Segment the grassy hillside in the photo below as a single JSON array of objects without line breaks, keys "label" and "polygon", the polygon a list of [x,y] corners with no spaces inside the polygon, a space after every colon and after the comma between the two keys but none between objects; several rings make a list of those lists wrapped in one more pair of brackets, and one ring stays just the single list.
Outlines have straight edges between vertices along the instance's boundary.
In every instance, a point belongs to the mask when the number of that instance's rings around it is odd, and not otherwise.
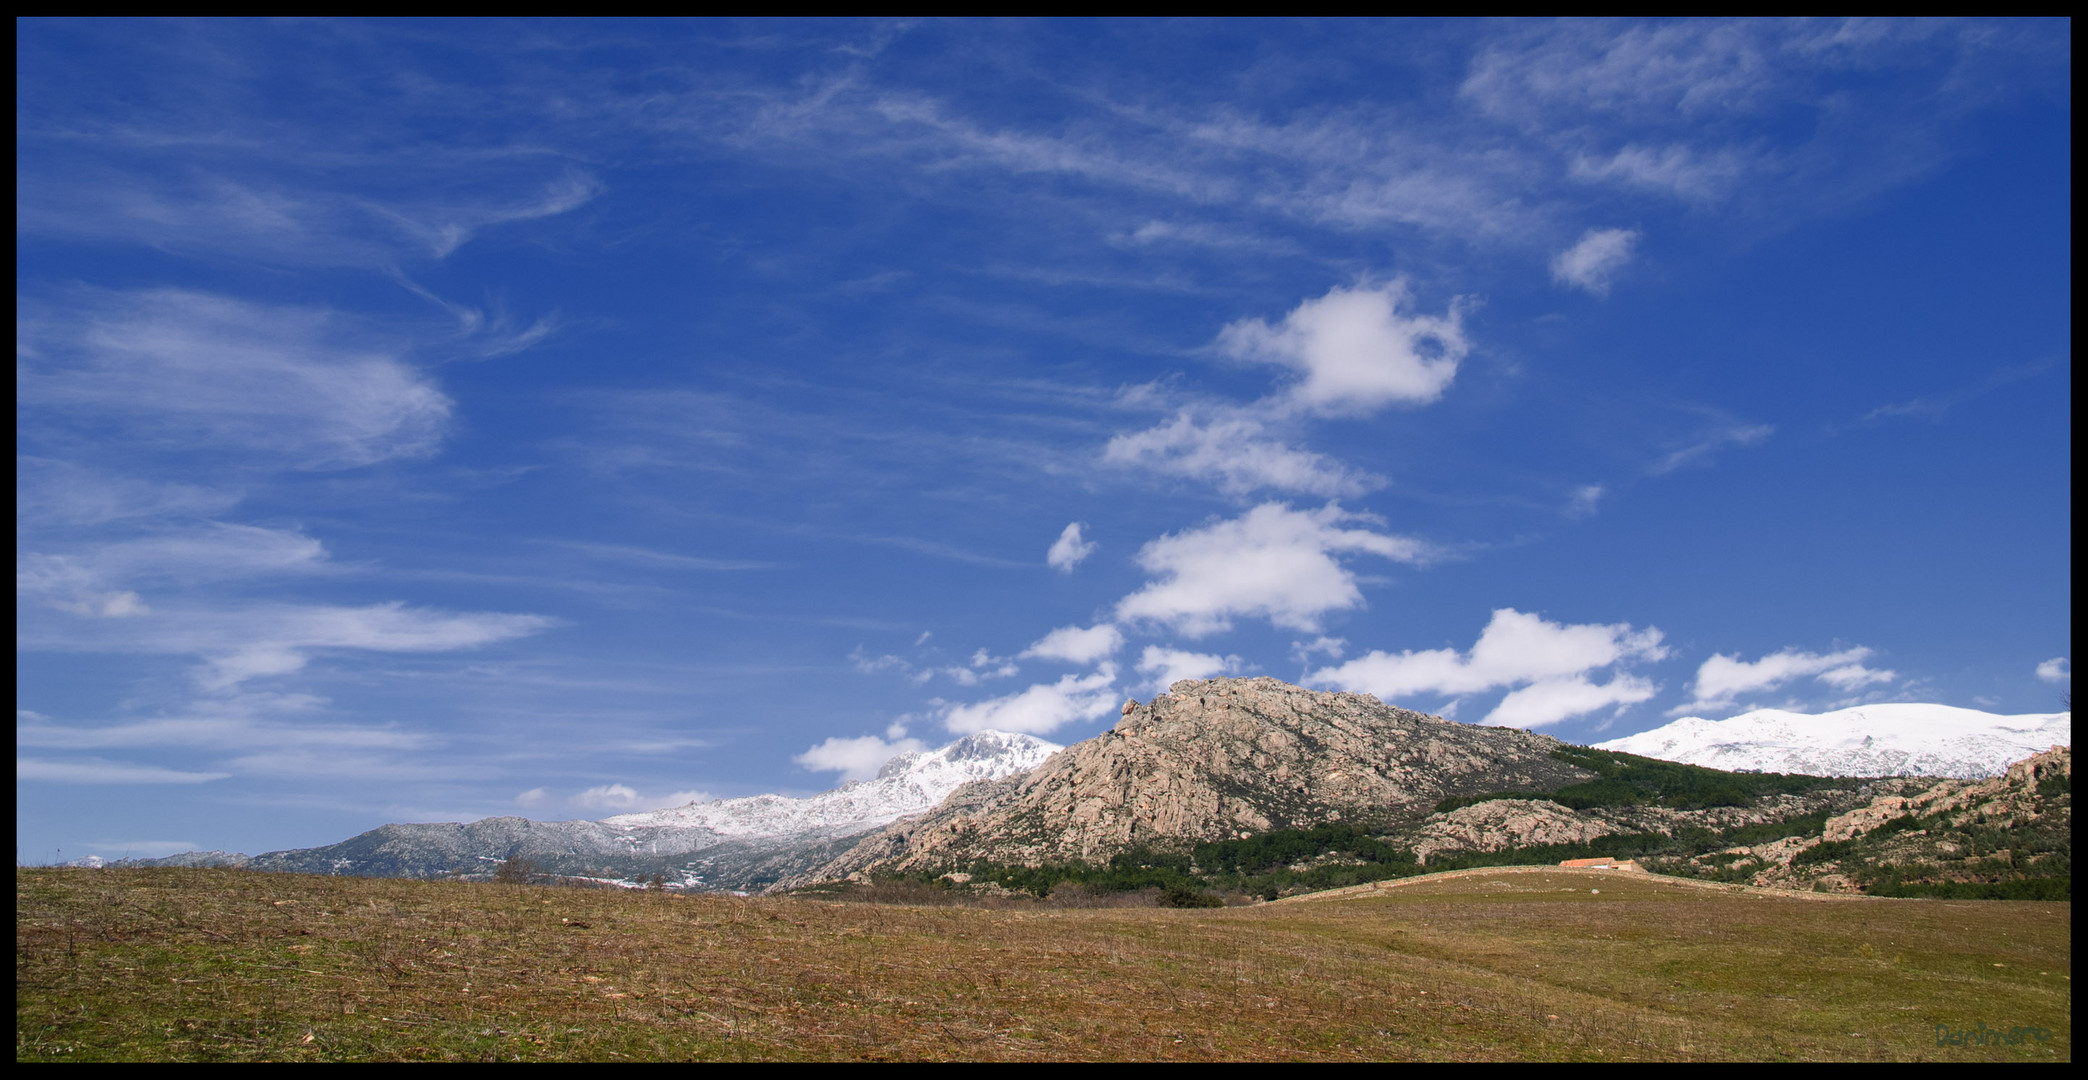
[{"label": "grassy hillside", "polygon": [[[1368,897],[1205,910],[910,906],[786,898],[754,899],[209,870],[17,869],[18,1060],[793,1059],[1728,1059],[2065,1060],[2070,1058],[2070,903],[1783,898],[1622,874],[1491,871],[1414,882]],[[2019,1042],[1979,1039],[2016,1029]]]}]

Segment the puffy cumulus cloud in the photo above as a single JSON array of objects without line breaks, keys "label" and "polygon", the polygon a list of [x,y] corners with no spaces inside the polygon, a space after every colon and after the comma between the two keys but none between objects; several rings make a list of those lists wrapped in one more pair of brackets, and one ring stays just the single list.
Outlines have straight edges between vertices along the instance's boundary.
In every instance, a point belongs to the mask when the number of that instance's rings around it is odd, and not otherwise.
[{"label": "puffy cumulus cloud", "polygon": [[1345,652],[1347,645],[1347,640],[1323,635],[1309,642],[1295,641],[1291,643],[1291,658],[1300,665],[1309,664],[1313,656],[1322,653],[1326,654],[1329,658],[1338,660]]},{"label": "puffy cumulus cloud", "polygon": [[1337,287],[1321,298],[1305,301],[1274,326],[1259,318],[1236,321],[1222,329],[1217,344],[1225,352],[1239,359],[1288,367],[1301,377],[1278,401],[1301,412],[1360,416],[1394,403],[1425,404],[1441,397],[1469,348],[1455,304],[1443,316],[1401,314],[1411,299],[1404,278],[1379,286]]},{"label": "puffy cumulus cloud", "polygon": [[1613,706],[1624,706],[1649,700],[1658,690],[1657,685],[1642,677],[1619,673],[1606,684],[1598,685],[1583,676],[1544,679],[1508,693],[1482,723],[1493,725],[1524,728],[1537,728]]},{"label": "puffy cumulus cloud", "polygon": [[1618,672],[1607,684],[1596,685],[1587,678],[1588,673],[1618,665],[1664,659],[1668,654],[1658,628],[1638,630],[1627,624],[1567,624],[1548,622],[1538,615],[1498,608],[1468,654],[1451,648],[1391,654],[1380,650],[1307,675],[1307,682],[1374,694],[1388,701],[1424,692],[1458,695],[1516,686],[1481,723],[1526,727],[1546,725],[1612,705],[1627,705],[1648,699],[1657,688],[1644,680]]},{"label": "puffy cumulus cloud", "polygon": [[638,792],[626,785],[618,783],[590,788],[572,797],[569,801],[573,805],[588,809],[608,809],[627,810],[634,809],[640,801]]},{"label": "puffy cumulus cloud", "polygon": [[1558,284],[1581,289],[1595,296],[1607,296],[1614,278],[1630,260],[1639,237],[1635,230],[1613,229],[1589,229],[1574,246],[1557,254],[1551,264],[1553,278]]},{"label": "puffy cumulus cloud", "polygon": [[1093,553],[1100,545],[1083,539],[1084,523],[1075,522],[1068,524],[1051,546],[1047,553],[1047,565],[1062,573],[1070,574],[1075,567]]},{"label": "puffy cumulus cloud", "polygon": [[2045,682],[2055,684],[2070,681],[2070,659],[2066,657],[2056,657],[2039,663],[2036,668],[2036,673],[2039,679]]},{"label": "puffy cumulus cloud", "polygon": [[1277,502],[1254,507],[1244,515],[1150,541],[1138,554],[1137,563],[1159,579],[1119,601],[1116,612],[1119,621],[1156,623],[1193,639],[1226,630],[1237,617],[1266,618],[1277,626],[1316,634],[1325,613],[1359,607],[1364,602],[1353,573],[1335,557],[1342,553],[1364,553],[1418,565],[1430,557],[1430,548],[1416,539],[1340,526],[1366,518],[1331,505],[1303,512]]},{"label": "puffy cumulus cloud", "polygon": [[1245,495],[1260,490],[1286,491],[1327,497],[1361,494],[1384,486],[1383,478],[1351,469],[1318,453],[1296,448],[1268,435],[1262,423],[1240,414],[1200,421],[1185,410],[1166,422],[1147,430],[1113,436],[1104,451],[1105,463],[1146,468],[1156,472],[1209,482],[1228,495]]},{"label": "puffy cumulus cloud", "polygon": [[[793,762],[808,770],[816,772],[839,772],[844,783],[874,778],[883,765],[896,756],[924,751],[926,747],[922,741],[913,738],[895,737],[891,741],[873,735],[854,738],[830,737],[793,758]],[[895,731],[903,735],[904,728],[896,725],[885,734],[892,736]]]},{"label": "puffy cumulus cloud", "polygon": [[97,417],[111,435],[157,446],[240,451],[268,464],[304,467],[349,467],[432,452],[447,429],[452,403],[431,380],[328,311],[243,302],[209,294],[169,289],[87,295],[63,310],[34,305],[22,321],[18,394],[30,426],[47,410],[78,419]]},{"label": "puffy cumulus cloud", "polygon": [[1071,626],[1054,629],[1019,655],[1023,658],[1055,659],[1081,665],[1091,664],[1114,654],[1123,644],[1123,635],[1113,624],[1105,623],[1086,628]]},{"label": "puffy cumulus cloud", "polygon": [[1146,646],[1136,666],[1138,671],[1147,676],[1144,687],[1157,692],[1164,691],[1178,681],[1185,679],[1204,679],[1236,673],[1244,667],[1241,658],[1235,655],[1201,654],[1183,650]]},{"label": "puffy cumulus cloud", "polygon": [[1861,663],[1875,653],[1868,647],[1857,647],[1824,655],[1790,648],[1750,662],[1741,660],[1739,655],[1714,655],[1700,665],[1693,689],[1695,700],[1676,711],[1691,711],[1729,707],[1744,694],[1773,690],[1799,678],[1813,677],[1845,693],[1873,683],[1889,682],[1897,678],[1895,671],[1871,669]]},{"label": "puffy cumulus cloud", "polygon": [[961,735],[988,730],[1030,734],[1044,734],[1072,722],[1094,720],[1109,714],[1119,704],[1115,685],[1117,672],[1114,664],[1104,663],[1094,672],[1085,676],[1069,674],[1052,684],[1035,684],[1024,691],[974,704],[949,706],[942,720],[950,732]]},{"label": "puffy cumulus cloud", "polygon": [[538,787],[520,793],[515,798],[515,803],[526,808],[534,808],[544,805],[550,801],[550,795],[547,788]]}]

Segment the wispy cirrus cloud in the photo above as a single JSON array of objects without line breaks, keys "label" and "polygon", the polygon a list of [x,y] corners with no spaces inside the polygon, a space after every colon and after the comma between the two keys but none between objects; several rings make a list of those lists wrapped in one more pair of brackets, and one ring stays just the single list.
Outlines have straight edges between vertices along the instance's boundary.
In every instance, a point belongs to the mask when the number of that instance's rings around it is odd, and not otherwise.
[{"label": "wispy cirrus cloud", "polygon": [[234,774],[226,772],[198,772],[88,758],[56,761],[18,756],[16,774],[18,782],[44,783],[130,785],[135,784],[198,784],[227,779]]},{"label": "wispy cirrus cloud", "polygon": [[453,403],[432,380],[345,317],[325,309],[253,303],[191,290],[155,289],[130,292],[78,292],[60,302],[22,301],[25,313],[18,326],[18,394],[31,428],[88,428],[96,438],[120,437],[136,445],[268,455],[274,463],[313,468],[345,468],[433,452],[448,428]]}]

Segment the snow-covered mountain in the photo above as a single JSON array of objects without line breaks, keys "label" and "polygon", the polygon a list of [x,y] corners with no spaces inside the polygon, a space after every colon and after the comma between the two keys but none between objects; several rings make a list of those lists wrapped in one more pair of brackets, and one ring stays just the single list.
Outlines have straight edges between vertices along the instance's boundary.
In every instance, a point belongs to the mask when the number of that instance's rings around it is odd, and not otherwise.
[{"label": "snow-covered mountain", "polygon": [[894,757],[875,777],[805,798],[768,795],[714,801],[596,821],[539,822],[516,817],[489,818],[469,823],[388,824],[333,845],[252,856],[192,852],[163,859],[131,860],[122,865],[210,865],[305,873],[415,877],[486,874],[506,859],[526,860],[545,873],[631,883],[660,873],[679,887],[751,891],[828,860],[863,833],[933,807],[966,782],[999,779],[1033,770],[1062,747],[1030,736],[989,731],[973,734],[934,750]]},{"label": "snow-covered mountain", "polygon": [[967,782],[997,779],[1034,769],[1062,747],[1028,735],[986,731],[969,735],[937,749],[895,757],[884,765],[876,777],[805,798],[764,795],[689,804],[677,808],[614,816],[603,820],[604,825],[635,828],[698,827],[735,839],[813,834],[834,835],[858,832],[933,808],[958,787]]},{"label": "snow-covered mountain", "polygon": [[1900,775],[1972,778],[2000,775],[2015,761],[2056,746],[2070,746],[2070,712],[2004,715],[1934,704],[1900,703],[1861,706],[1813,715],[1764,708],[1719,721],[1690,716],[1647,732],[1595,744],[1598,748],[1725,770],[1870,777]]}]

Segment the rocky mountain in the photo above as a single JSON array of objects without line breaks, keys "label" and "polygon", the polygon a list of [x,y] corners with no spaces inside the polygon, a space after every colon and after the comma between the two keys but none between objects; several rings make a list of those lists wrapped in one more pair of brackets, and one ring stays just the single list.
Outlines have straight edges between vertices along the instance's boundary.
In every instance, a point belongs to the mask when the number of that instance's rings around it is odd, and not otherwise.
[{"label": "rocky mountain", "polygon": [[938,808],[866,835],[824,866],[781,882],[778,889],[889,879],[988,895],[1084,895],[1142,889],[1165,902],[1218,903],[1215,893],[1268,897],[1437,870],[1591,857],[1630,858],[1663,872],[1776,887],[1905,895],[2020,896],[2047,899],[2070,896],[2070,751],[2059,747],[2016,763],[1997,778],[1841,777],[1714,769],[1601,748],[1576,747],[1526,732],[1465,726],[1390,707],[1364,695],[1313,692],[1265,678],[1183,681],[1149,704],[1128,703],[1114,731],[1056,754],[1032,773],[963,786]]},{"label": "rocky mountain", "polygon": [[1925,776],[1967,778],[1999,776],[2016,761],[2054,746],[2070,746],[2070,713],[2003,715],[1933,704],[1898,703],[1861,706],[1815,715],[1763,708],[1719,721],[1690,716],[1646,732],[1597,744],[1599,748],[1730,771],[1754,771],[1835,776]]},{"label": "rocky mountain", "polygon": [[[1996,778],[1946,780],[1902,793],[1879,793],[1862,803],[1802,831],[1652,864],[1657,870],[1771,887],[1892,895],[1997,896],[2005,898],[2062,898],[2045,883],[2070,880],[2071,794],[2071,748],[2057,747],[2014,763]],[[2012,883],[2030,886],[2014,897],[1998,890]]]},{"label": "rocky mountain", "polygon": [[1471,726],[1386,705],[1370,695],[1313,691],[1265,678],[1182,680],[1148,703],[1128,702],[1114,730],[1059,753],[1032,772],[965,786],[928,814],[896,822],[866,837],[824,867],[784,881],[783,886],[981,859],[997,863],[1099,862],[1140,845],[1176,846],[1243,837],[1270,830],[1345,821],[1385,830],[1425,818],[1442,799],[1498,791],[1546,792],[1595,775],[1552,756],[1560,741],[1520,730]]},{"label": "rocky mountain", "polygon": [[211,852],[132,861],[124,865],[217,865],[290,872],[406,877],[487,876],[508,859],[528,861],[542,874],[630,883],[660,875],[682,888],[751,891],[825,864],[865,833],[900,817],[930,810],[961,785],[1028,772],[1061,748],[1031,736],[988,731],[967,736],[937,749],[893,758],[876,777],[806,798],[765,795],[715,801],[594,821],[541,822],[517,817],[492,818],[470,823],[388,824],[333,845],[250,856]]}]

